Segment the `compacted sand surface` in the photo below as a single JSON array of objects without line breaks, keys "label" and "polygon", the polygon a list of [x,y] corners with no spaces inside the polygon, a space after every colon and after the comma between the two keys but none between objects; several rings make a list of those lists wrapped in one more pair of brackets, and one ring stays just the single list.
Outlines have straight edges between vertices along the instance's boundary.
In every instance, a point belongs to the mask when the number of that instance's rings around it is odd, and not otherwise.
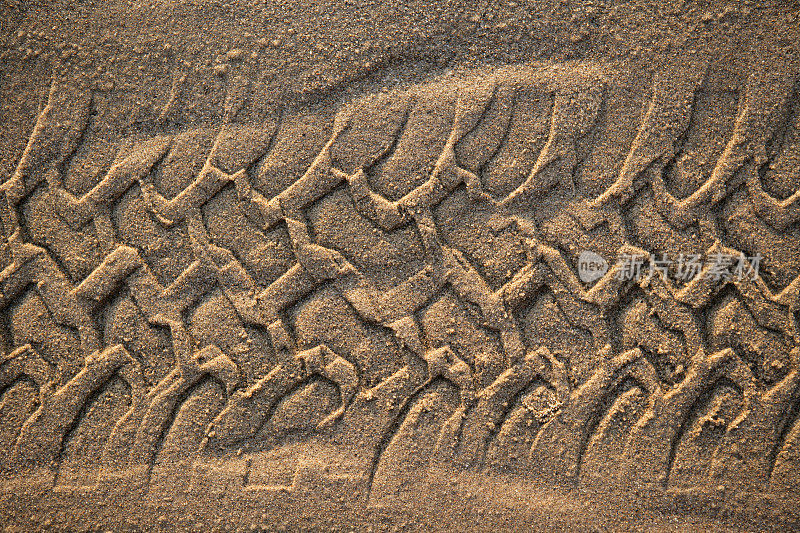
[{"label": "compacted sand surface", "polygon": [[8,530],[535,530],[778,530],[799,527],[800,476],[800,5],[791,2],[433,1],[223,2],[207,0],[132,2],[12,2],[0,7],[0,448],[0,518]]}]

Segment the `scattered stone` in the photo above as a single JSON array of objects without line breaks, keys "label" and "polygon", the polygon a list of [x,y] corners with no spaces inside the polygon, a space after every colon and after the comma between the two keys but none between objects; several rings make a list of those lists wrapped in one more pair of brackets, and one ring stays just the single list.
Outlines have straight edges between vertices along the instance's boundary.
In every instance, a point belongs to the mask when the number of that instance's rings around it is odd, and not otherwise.
[{"label": "scattered stone", "polygon": [[226,58],[230,61],[237,61],[242,59],[244,54],[243,50],[237,48],[231,50],[226,53]]}]

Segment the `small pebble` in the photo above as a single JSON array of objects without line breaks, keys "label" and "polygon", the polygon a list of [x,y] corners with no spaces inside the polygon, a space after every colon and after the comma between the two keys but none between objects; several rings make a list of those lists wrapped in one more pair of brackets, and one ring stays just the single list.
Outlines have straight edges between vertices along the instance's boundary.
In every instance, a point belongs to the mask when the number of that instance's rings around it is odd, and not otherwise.
[{"label": "small pebble", "polygon": [[242,59],[244,52],[240,49],[236,48],[238,49],[233,49],[227,52],[226,56],[229,61],[236,61]]}]

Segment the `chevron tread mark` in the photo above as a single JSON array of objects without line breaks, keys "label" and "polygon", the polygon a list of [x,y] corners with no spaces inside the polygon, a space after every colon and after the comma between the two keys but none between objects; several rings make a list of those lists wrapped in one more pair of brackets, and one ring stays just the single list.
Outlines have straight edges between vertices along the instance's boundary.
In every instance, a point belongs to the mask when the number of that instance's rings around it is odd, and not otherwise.
[{"label": "chevron tread mark", "polygon": [[[509,473],[533,483],[568,487],[645,488],[663,495],[717,490],[795,496],[800,436],[797,414],[799,259],[800,192],[790,163],[798,158],[798,73],[775,58],[724,79],[707,60],[659,69],[646,96],[617,101],[631,75],[586,64],[506,67],[432,80],[324,105],[282,109],[258,123],[241,119],[250,101],[248,79],[233,79],[216,123],[180,132],[165,127],[186,77],[178,77],[151,134],[122,138],[92,181],[75,188],[66,175],[76,154],[91,141],[92,91],[54,82],[15,171],[0,187],[3,238],[0,289],[4,351],[0,364],[0,443],[10,460],[2,475],[15,480],[42,473],[54,489],[100,491],[121,479],[138,488],[190,491],[217,477],[229,492],[273,495],[299,494],[309,486],[340,484],[370,506],[399,495],[436,469]],[[664,252],[762,256],[761,274],[752,279],[715,280],[708,264],[689,282],[661,272],[636,280],[625,279],[616,258],[642,256],[645,270]],[[580,280],[576,261],[586,249],[605,255],[611,267],[591,283]],[[624,150],[601,139],[622,113],[640,117]],[[23,322],[32,310],[47,318],[43,342]],[[57,335],[74,337],[76,350],[55,350]],[[719,123],[709,118],[720,101],[728,107]],[[286,474],[280,483],[264,482],[272,468]]]}]

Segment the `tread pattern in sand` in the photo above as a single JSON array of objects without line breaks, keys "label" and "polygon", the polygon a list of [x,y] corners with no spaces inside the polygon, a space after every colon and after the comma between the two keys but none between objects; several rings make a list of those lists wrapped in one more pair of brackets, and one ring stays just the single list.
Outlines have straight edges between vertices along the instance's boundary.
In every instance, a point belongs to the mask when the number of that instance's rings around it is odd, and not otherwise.
[{"label": "tread pattern in sand", "polygon": [[[162,132],[121,142],[114,163],[80,194],[66,186],[65,174],[91,120],[92,94],[70,84],[54,83],[15,174],[0,186],[3,235],[0,292],[6,350],[0,365],[0,420],[9,476],[48,471],[56,487],[74,482],[73,469],[94,472],[79,483],[90,486],[121,473],[156,484],[156,466],[181,455],[191,464],[219,456],[242,464],[240,487],[246,490],[264,456],[292,443],[354,450],[345,458],[329,455],[337,473],[377,497],[399,489],[401,465],[504,469],[545,482],[576,484],[646,484],[660,489],[722,486],[744,491],[794,493],[798,461],[798,300],[800,259],[785,250],[799,249],[800,175],[773,175],[800,150],[797,78],[786,69],[758,64],[734,91],[721,88],[708,65],[662,71],[654,75],[651,94],[641,96],[640,124],[615,124],[620,77],[588,65],[504,69],[472,79],[444,79],[344,103],[314,123],[326,125],[324,137],[298,141],[295,133],[309,115],[289,112],[262,124],[237,123],[247,91],[232,90],[219,125],[202,131]],[[690,282],[678,283],[659,273],[636,282],[621,280],[618,265],[590,285],[579,280],[574,266],[579,252],[589,249],[607,254],[722,253],[764,256],[763,276],[719,282],[706,270]],[[730,98],[728,123],[710,123],[702,105]],[[291,482],[252,485],[292,491],[311,468],[302,453]],[[630,142],[624,149],[607,142],[612,129]],[[86,448],[85,464],[69,452],[74,441]]]}]

